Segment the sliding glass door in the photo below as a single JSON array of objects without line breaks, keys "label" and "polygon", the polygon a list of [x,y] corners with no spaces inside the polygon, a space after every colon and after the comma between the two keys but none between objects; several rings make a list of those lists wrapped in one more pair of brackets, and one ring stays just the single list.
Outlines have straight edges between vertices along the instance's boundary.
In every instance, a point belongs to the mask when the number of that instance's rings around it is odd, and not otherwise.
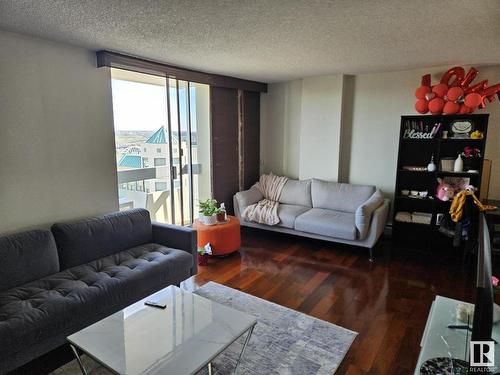
[{"label": "sliding glass door", "polygon": [[175,79],[137,73],[112,68],[113,103],[120,206],[122,210],[142,206],[150,211],[152,219],[162,222],[184,225],[190,224],[197,216],[199,201],[211,197],[211,178],[209,108],[209,86]]}]

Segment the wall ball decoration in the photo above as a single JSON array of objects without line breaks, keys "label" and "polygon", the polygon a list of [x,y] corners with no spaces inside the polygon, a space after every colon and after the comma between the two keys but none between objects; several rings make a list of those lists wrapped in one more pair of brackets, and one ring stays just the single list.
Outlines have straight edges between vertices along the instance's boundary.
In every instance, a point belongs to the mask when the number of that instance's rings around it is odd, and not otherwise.
[{"label": "wall ball decoration", "polygon": [[444,100],[438,96],[430,101],[428,106],[429,110],[432,114],[441,114],[444,106]]},{"label": "wall ball decoration", "polygon": [[476,78],[479,72],[476,68],[470,68],[466,73],[464,68],[458,66],[450,69],[443,74],[438,84],[432,85],[430,73],[422,76],[421,82],[421,86],[416,89],[415,95],[418,100],[415,104],[415,110],[420,113],[426,113],[429,111],[433,114],[467,114],[472,113],[479,108],[484,109],[488,103],[494,102],[496,96],[500,101],[500,84],[488,86],[488,80],[483,80],[475,84],[471,84]]},{"label": "wall ball decoration", "polygon": [[425,100],[426,98],[428,102],[429,101],[436,97],[436,94],[432,92],[429,92],[425,94]]},{"label": "wall ball decoration", "polygon": [[416,98],[419,99],[424,99],[426,98],[426,94],[431,93],[431,88],[428,86],[420,86],[420,87],[416,89],[415,94]]},{"label": "wall ball decoration", "polygon": [[436,94],[436,96],[441,97],[439,98],[444,98],[448,90],[448,86],[445,84],[441,83],[432,87],[432,92]]},{"label": "wall ball decoration", "polygon": [[466,106],[466,105],[462,103],[461,105],[460,103],[459,114],[467,114],[472,113],[471,110],[472,109]]},{"label": "wall ball decoration", "polygon": [[415,107],[416,111],[420,113],[420,114],[424,114],[428,112],[429,110],[428,105],[428,101],[425,99],[420,99],[415,103]]},{"label": "wall ball decoration", "polygon": [[476,93],[469,93],[471,94],[467,94],[465,98],[465,105],[470,108],[474,108],[479,106],[481,104],[482,100],[482,98],[480,94]]},{"label": "wall ball decoration", "polygon": [[448,91],[446,95],[447,100],[453,102],[457,101],[458,100],[463,96],[464,92],[462,88],[457,86],[455,87],[451,87]]},{"label": "wall ball decoration", "polygon": [[444,104],[443,109],[443,113],[451,115],[452,114],[456,114],[458,113],[460,109],[460,105],[459,104],[452,101],[446,101]]}]

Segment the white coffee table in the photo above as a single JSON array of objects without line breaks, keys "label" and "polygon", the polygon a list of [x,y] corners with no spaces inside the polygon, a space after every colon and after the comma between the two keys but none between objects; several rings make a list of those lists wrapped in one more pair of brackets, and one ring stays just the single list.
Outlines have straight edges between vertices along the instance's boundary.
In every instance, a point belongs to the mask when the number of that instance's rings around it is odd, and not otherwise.
[{"label": "white coffee table", "polygon": [[[79,349],[115,374],[172,374],[179,375],[196,373],[207,365],[210,374],[212,370],[211,362],[214,358],[243,335],[247,333],[244,344],[234,369],[235,374],[256,323],[256,318],[174,286],[170,286],[68,337],[69,342],[83,374],[87,374],[78,354]],[[163,309],[143,305],[146,299],[166,303],[167,307]]]}]

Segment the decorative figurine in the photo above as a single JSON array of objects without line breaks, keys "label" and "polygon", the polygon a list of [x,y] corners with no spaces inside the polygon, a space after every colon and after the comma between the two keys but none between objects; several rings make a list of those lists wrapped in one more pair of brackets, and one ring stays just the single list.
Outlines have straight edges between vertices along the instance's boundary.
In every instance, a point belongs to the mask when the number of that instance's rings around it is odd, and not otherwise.
[{"label": "decorative figurine", "polygon": [[431,158],[430,162],[427,166],[427,170],[430,172],[432,172],[436,171],[437,167],[435,163],[434,162],[434,155],[432,155]]}]

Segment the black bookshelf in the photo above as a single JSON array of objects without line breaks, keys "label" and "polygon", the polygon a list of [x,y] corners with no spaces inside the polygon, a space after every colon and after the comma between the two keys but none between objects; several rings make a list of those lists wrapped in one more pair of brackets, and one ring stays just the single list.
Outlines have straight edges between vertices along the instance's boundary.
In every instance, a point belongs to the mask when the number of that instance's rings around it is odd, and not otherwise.
[{"label": "black bookshelf", "polygon": [[[437,222],[438,215],[449,211],[451,201],[443,202],[436,197],[436,191],[438,184],[438,178],[455,179],[460,178],[469,179],[469,183],[476,187],[478,196],[481,183],[483,162],[486,142],[489,114],[472,114],[468,115],[426,115],[402,116],[401,119],[393,217],[393,235],[396,240],[403,240],[424,242],[430,245],[448,240],[438,232],[439,226]],[[455,159],[467,146],[479,149],[481,156],[477,173],[444,171],[441,167],[441,159],[446,158]],[[451,127],[456,121],[470,122],[473,129],[483,133],[483,139],[461,138],[455,137]],[[396,221],[397,212],[422,212],[432,215],[430,224]],[[427,167],[432,157],[437,167],[436,171],[420,170],[408,170],[407,167]],[[417,197],[402,194],[403,190],[411,190],[420,192],[427,191],[427,197]],[[448,132],[447,138],[443,138],[444,132]]]}]

